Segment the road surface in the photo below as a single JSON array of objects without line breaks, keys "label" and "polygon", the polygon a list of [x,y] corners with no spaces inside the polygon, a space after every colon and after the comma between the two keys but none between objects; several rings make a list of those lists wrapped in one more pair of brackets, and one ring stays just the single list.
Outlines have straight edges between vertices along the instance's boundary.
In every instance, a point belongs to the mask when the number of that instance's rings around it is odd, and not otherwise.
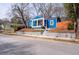
[{"label": "road surface", "polygon": [[73,44],[65,42],[60,42],[54,41],[50,42],[52,41],[48,41],[44,39],[39,38],[27,37],[16,36],[4,35],[0,35],[0,55],[78,55],[79,53],[79,44]]}]

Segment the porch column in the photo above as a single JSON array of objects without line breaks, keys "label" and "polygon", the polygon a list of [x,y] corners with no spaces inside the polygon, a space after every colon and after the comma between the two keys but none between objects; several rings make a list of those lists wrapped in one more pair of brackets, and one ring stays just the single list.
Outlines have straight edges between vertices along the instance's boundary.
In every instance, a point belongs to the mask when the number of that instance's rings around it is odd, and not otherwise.
[{"label": "porch column", "polygon": [[37,27],[38,25],[38,19],[37,21]]},{"label": "porch column", "polygon": [[33,19],[32,21],[32,29],[33,27]]},{"label": "porch column", "polygon": [[44,17],[43,19],[43,27],[44,25]]}]

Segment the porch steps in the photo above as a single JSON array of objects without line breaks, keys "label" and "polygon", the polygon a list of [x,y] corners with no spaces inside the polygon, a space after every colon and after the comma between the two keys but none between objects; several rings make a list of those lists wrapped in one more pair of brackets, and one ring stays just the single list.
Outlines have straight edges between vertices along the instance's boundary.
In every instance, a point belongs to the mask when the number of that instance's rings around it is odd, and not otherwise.
[{"label": "porch steps", "polygon": [[45,29],[42,35],[45,35],[49,32],[47,31],[49,30]]}]

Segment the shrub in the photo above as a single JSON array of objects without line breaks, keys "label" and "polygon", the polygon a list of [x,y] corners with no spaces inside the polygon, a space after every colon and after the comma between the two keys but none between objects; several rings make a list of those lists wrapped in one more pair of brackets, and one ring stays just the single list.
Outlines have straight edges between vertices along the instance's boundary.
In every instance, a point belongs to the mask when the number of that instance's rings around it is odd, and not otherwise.
[{"label": "shrub", "polygon": [[74,24],[69,24],[68,26],[68,30],[73,30],[74,28]]},{"label": "shrub", "polygon": [[40,28],[45,29],[45,27],[43,26]]},{"label": "shrub", "polygon": [[15,32],[18,28],[18,27],[15,23],[12,27],[14,30]]},{"label": "shrub", "polygon": [[44,30],[43,28],[41,31],[41,34],[43,34]]}]

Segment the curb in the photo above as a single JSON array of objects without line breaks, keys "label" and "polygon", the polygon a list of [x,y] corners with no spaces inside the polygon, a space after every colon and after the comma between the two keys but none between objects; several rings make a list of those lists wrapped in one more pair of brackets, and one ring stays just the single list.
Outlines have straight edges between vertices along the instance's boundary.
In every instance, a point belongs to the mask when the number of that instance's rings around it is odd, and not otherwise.
[{"label": "curb", "polygon": [[65,38],[51,38],[46,36],[42,36],[30,35],[16,35],[18,36],[31,37],[39,38],[43,38],[47,40],[52,40],[56,41],[69,42],[79,44],[79,40],[78,39],[70,40],[66,40],[70,38],[65,39],[67,38],[63,39]]}]

